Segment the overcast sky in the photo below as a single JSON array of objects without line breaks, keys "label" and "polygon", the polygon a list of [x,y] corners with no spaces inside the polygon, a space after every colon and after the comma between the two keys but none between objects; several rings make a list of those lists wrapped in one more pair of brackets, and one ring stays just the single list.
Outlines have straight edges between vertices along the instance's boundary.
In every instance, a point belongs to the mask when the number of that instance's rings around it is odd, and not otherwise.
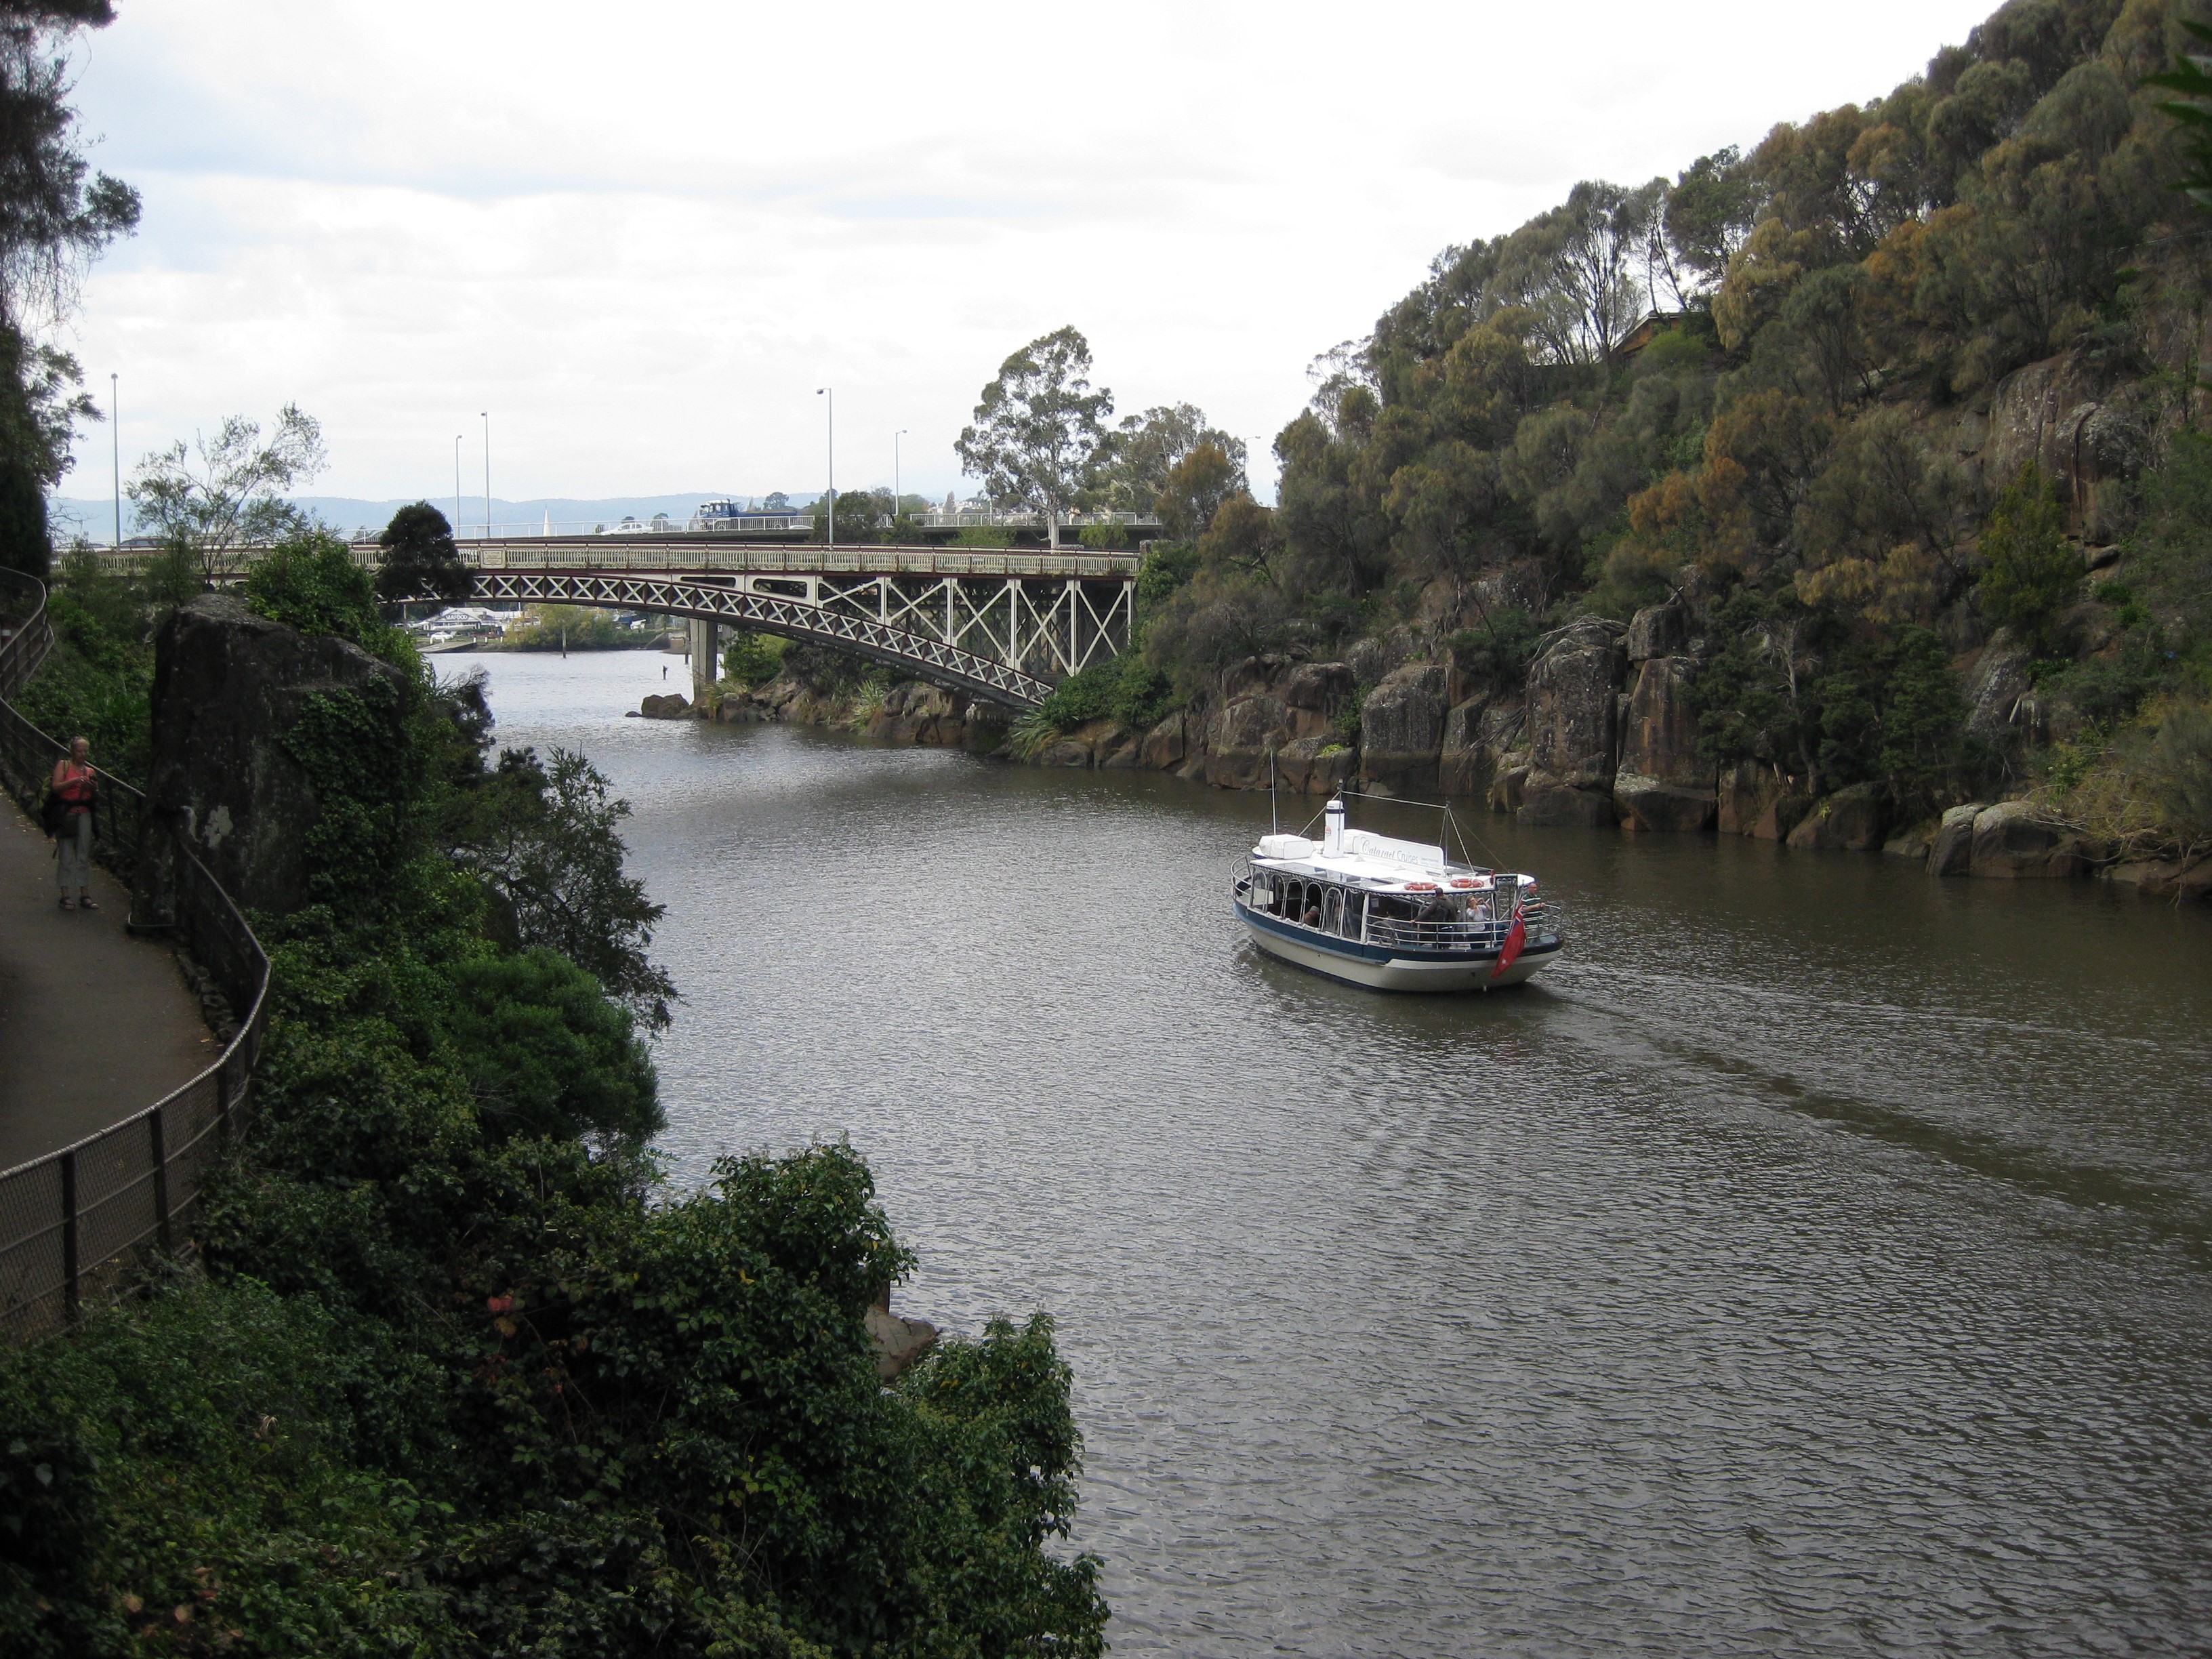
[{"label": "overcast sky", "polygon": [[[270,0],[118,0],[119,21],[84,46],[77,95],[95,161],[142,190],[144,224],[94,270],[70,339],[104,407],[111,370],[121,374],[123,460],[241,410],[264,417],[292,399],[324,421],[332,460],[315,494],[451,498],[459,434],[465,491],[483,491],[483,410],[489,410],[493,490],[502,498],[819,489],[825,471],[823,385],[836,386],[838,487],[889,484],[899,428],[906,487],[941,494],[957,479],[951,443],[1000,360],[1031,337],[1070,322],[1085,331],[1121,413],[1187,398],[1261,452],[1309,395],[1306,366],[1414,285],[1442,246],[1508,231],[1589,176],[1636,182],[1824,106],[1882,94],[1979,21],[1990,0],[1861,0],[1846,9],[1778,0],[1376,4],[868,5],[316,3]],[[110,483],[107,430],[87,436],[61,494],[104,497]]]}]

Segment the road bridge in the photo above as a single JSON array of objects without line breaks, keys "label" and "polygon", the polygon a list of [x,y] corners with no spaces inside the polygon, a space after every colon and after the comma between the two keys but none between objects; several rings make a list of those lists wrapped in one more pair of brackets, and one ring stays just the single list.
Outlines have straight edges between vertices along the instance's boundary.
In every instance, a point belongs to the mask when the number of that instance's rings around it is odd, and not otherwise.
[{"label": "road bridge", "polygon": [[[457,539],[460,557],[474,574],[480,601],[571,605],[684,617],[693,624],[694,696],[712,686],[720,627],[727,625],[827,646],[1017,710],[1035,709],[1061,679],[1129,647],[1138,554],[1085,550],[971,550],[898,546],[758,545],[721,537],[664,534]],[[218,580],[239,579],[263,550],[228,550],[213,559]],[[381,550],[371,541],[355,544],[356,557],[373,567]],[[102,555],[103,558],[142,564],[153,555]]]}]

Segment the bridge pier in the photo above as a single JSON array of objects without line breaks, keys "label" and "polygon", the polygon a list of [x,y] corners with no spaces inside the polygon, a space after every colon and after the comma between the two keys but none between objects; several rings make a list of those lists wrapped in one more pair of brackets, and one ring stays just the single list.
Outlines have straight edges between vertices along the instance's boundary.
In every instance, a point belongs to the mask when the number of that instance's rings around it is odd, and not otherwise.
[{"label": "bridge pier", "polygon": [[712,620],[694,617],[689,620],[689,657],[692,682],[691,700],[695,707],[705,708],[720,676],[719,651],[719,624]]}]

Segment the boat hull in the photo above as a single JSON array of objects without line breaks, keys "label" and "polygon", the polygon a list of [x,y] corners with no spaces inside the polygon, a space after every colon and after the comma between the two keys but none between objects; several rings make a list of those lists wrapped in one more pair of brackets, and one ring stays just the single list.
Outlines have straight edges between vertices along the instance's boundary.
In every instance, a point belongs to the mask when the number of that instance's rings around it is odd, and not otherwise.
[{"label": "boat hull", "polygon": [[1401,951],[1322,934],[1254,911],[1240,900],[1232,901],[1239,920],[1259,948],[1279,959],[1352,985],[1381,990],[1430,994],[1486,992],[1522,984],[1558,959],[1565,942],[1555,936],[1530,943],[1502,974],[1495,974],[1497,953]]}]

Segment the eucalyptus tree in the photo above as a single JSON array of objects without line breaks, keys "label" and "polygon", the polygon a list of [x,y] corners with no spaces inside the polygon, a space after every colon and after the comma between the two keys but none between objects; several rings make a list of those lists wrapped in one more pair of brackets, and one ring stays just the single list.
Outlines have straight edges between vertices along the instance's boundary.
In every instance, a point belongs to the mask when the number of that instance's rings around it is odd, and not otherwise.
[{"label": "eucalyptus tree", "polygon": [[218,574],[221,550],[242,545],[264,545],[308,526],[306,517],[284,495],[320,473],[328,463],[319,422],[294,404],[286,404],[265,438],[259,424],[241,415],[227,417],[211,439],[203,435],[145,455],[126,489],[141,520],[173,554],[196,561],[204,580]]},{"label": "eucalyptus tree", "polygon": [[1032,507],[1042,518],[1050,546],[1060,546],[1060,520],[1092,483],[1108,434],[1103,423],[1113,412],[1112,393],[1090,386],[1092,356],[1081,332],[1069,325],[1034,340],[1006,359],[994,380],[984,388],[971,423],[962,431],[955,447],[966,471],[981,480],[993,501]]},{"label": "eucalyptus tree", "polygon": [[84,269],[109,243],[137,224],[140,199],[129,185],[88,166],[70,102],[68,46],[81,28],[105,27],[114,15],[107,0],[5,0],[0,6],[0,565],[43,573],[49,556],[44,495],[68,471],[74,422],[98,413],[78,387],[82,371],[72,356],[40,337],[40,331],[61,324],[74,308]]}]

